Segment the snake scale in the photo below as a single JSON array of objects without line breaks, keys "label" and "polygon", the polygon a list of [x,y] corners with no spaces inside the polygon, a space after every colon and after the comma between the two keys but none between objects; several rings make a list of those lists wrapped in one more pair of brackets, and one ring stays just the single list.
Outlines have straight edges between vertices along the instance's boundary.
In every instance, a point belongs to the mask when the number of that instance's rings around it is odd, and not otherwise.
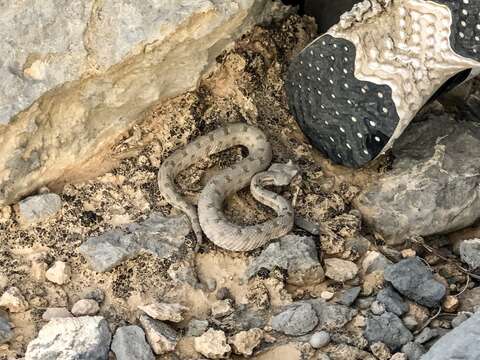
[{"label": "snake scale", "polygon": [[[300,170],[290,162],[286,164],[274,164],[266,171],[272,160],[272,151],[271,146],[263,132],[255,127],[239,123],[234,123],[218,129],[198,138],[183,148],[175,152],[163,162],[159,170],[158,179],[159,189],[167,201],[174,207],[185,213],[189,218],[198,243],[202,242],[202,230],[211,241],[218,246],[231,251],[249,251],[257,248],[265,244],[269,241],[287,234],[293,228],[294,216],[293,209],[290,203],[278,194],[264,188],[267,185],[287,186]],[[193,164],[213,154],[238,145],[246,147],[249,152],[247,157],[210,179],[200,193],[198,204],[198,214],[194,206],[188,203],[176,190],[175,179],[178,174]],[[259,224],[247,226],[236,225],[228,220],[223,212],[223,206],[225,199],[250,184],[251,192],[255,199],[271,208],[277,213],[277,217]]]}]

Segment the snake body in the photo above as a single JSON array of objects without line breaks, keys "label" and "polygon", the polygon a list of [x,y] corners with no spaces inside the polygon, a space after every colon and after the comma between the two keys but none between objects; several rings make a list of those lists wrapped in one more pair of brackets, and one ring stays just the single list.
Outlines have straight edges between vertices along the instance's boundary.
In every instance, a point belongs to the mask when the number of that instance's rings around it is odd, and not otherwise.
[{"label": "snake body", "polygon": [[[264,188],[265,185],[287,185],[298,172],[297,167],[291,163],[285,164],[274,164],[266,171],[272,160],[272,151],[271,146],[263,132],[255,127],[244,124],[237,123],[227,125],[195,140],[183,148],[175,152],[162,163],[158,176],[159,189],[169,203],[183,212],[189,217],[198,242],[202,241],[202,230],[209,239],[218,246],[231,251],[249,251],[259,247],[271,240],[284,235],[292,229],[294,216],[291,204],[281,196]],[[178,174],[196,162],[213,154],[238,145],[248,148],[249,154],[245,159],[226,169],[209,180],[201,192],[198,203],[198,215],[194,206],[185,201],[177,191],[175,185],[175,179]],[[253,196],[259,201],[275,210],[278,217],[260,224],[248,226],[242,226],[231,223],[223,213],[224,200],[249,184]]]}]

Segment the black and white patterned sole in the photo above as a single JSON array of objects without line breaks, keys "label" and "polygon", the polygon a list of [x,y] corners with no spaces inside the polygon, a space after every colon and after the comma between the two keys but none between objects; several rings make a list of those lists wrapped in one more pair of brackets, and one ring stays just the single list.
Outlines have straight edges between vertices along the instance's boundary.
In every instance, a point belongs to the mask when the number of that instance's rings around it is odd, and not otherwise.
[{"label": "black and white patterned sole", "polygon": [[353,167],[361,167],[389,149],[422,107],[449,79],[468,70],[477,75],[480,70],[480,0],[367,0],[358,4],[349,12],[343,15],[340,22],[304,49],[292,62],[286,78],[286,88],[291,108],[300,126],[313,145],[337,163]]}]

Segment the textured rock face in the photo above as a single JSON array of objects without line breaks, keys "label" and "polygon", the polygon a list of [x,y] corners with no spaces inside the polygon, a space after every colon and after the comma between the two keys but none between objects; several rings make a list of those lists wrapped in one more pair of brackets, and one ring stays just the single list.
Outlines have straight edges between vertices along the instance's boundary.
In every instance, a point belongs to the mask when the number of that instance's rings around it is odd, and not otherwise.
[{"label": "textured rock face", "polygon": [[391,244],[402,243],[408,235],[428,235],[456,230],[470,225],[478,219],[480,213],[479,188],[480,178],[479,174],[480,164],[477,160],[480,143],[480,129],[473,123],[458,123],[446,116],[431,115],[430,119],[424,122],[411,124],[396,144],[393,151],[396,158],[392,171],[381,178],[357,198],[357,207],[361,211],[365,221],[371,225]]},{"label": "textured rock face", "polygon": [[237,37],[255,24],[269,18],[279,6],[270,0],[148,0],[144,1],[122,0],[93,1],[83,0],[73,3],[63,0],[52,0],[37,7],[35,0],[27,0],[20,2],[3,2],[0,6],[2,17],[0,32],[4,40],[0,45],[0,76],[2,80],[0,87],[0,205],[13,202],[41,187],[75,179],[89,167],[93,169],[102,159],[103,152],[114,144],[123,133],[134,124],[148,107],[160,100],[174,96],[194,88],[200,78],[212,69],[217,55]]},{"label": "textured rock face", "polygon": [[478,339],[480,335],[480,314],[476,314],[468,320],[464,322],[459,326],[438,340],[426,354],[420,359],[425,360],[444,360],[451,359],[474,360],[480,358],[480,346],[478,346]]},{"label": "textured rock face", "polygon": [[40,330],[38,337],[29,343],[25,356],[25,360],[43,360],[50,359],[65,360],[70,359],[87,360],[103,360],[107,358],[110,346],[111,334],[107,322],[101,317],[81,317],[79,318],[57,318],[52,320]]}]

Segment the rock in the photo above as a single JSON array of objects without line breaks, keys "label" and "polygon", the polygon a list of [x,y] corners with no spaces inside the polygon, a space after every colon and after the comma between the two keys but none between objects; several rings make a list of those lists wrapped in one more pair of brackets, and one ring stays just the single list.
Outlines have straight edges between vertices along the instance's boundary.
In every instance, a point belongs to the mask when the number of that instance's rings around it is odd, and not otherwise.
[{"label": "rock", "polygon": [[332,299],[333,298],[335,294],[334,292],[326,291],[322,291],[321,295],[320,296],[322,299],[327,300],[327,301]]},{"label": "rock", "polygon": [[55,318],[66,318],[73,317],[73,316],[66,308],[60,307],[53,307],[51,308],[47,308],[45,312],[42,315],[42,319],[45,321],[49,321]]},{"label": "rock", "polygon": [[46,279],[52,282],[61,285],[70,282],[71,272],[70,266],[66,263],[61,261],[56,261],[53,266],[46,271]]},{"label": "rock", "polygon": [[145,339],[145,333],[139,326],[124,326],[117,329],[113,338],[111,348],[115,355],[117,360],[155,360],[155,357]]},{"label": "rock", "polygon": [[[19,223],[23,226],[32,226],[38,223],[46,220],[50,218],[60,211],[62,204],[61,198],[56,194],[51,193],[49,194],[42,194],[28,197],[18,203],[18,212],[17,214]],[[0,196],[1,198],[1,191]]]},{"label": "rock", "polygon": [[209,324],[210,323],[206,320],[201,320],[193,319],[189,322],[186,334],[186,336],[195,337],[200,336],[207,331]]},{"label": "rock", "polygon": [[227,343],[227,339],[224,332],[220,330],[210,329],[201,336],[194,339],[194,346],[195,350],[204,356],[210,359],[222,359],[227,358],[231,351],[231,347]]},{"label": "rock", "polygon": [[371,306],[371,312],[375,315],[380,315],[384,313],[386,309],[384,304],[378,301],[374,301]]},{"label": "rock", "polygon": [[385,305],[386,310],[400,316],[408,311],[408,305],[404,301],[400,295],[392,288],[392,287],[388,286],[383,289],[377,294],[377,301]]},{"label": "rock", "polygon": [[321,283],[324,279],[324,272],[319,260],[315,241],[310,237],[306,237],[295,235],[288,235],[283,237],[278,241],[270,244],[258,257],[254,258],[247,270],[247,276],[250,278],[256,275],[262,269],[267,269],[272,271],[276,268],[285,269],[288,274],[287,282],[294,285],[301,286],[306,286]]},{"label": "rock", "polygon": [[426,236],[441,233],[446,233],[469,226],[478,219],[480,212],[479,179],[471,174],[479,173],[480,164],[475,163],[476,151],[480,146],[480,130],[474,123],[464,122],[457,122],[447,114],[437,115],[431,114],[427,121],[418,122],[409,127],[393,146],[394,163],[391,170],[373,183],[356,198],[355,207],[362,212],[364,221],[377,231],[388,244],[399,244],[412,235]]},{"label": "rock", "polygon": [[328,350],[329,358],[331,360],[377,360],[375,357],[367,352],[346,344],[337,344],[339,345],[329,346]]},{"label": "rock", "polygon": [[350,308],[339,304],[333,304],[325,302],[323,299],[313,299],[304,301],[312,306],[316,313],[319,321],[318,326],[319,329],[329,331],[333,331],[342,328],[357,314],[356,310]]},{"label": "rock", "polygon": [[450,296],[445,297],[445,298],[442,304],[442,308],[445,312],[452,313],[456,312],[460,304],[458,297],[449,295]]},{"label": "rock", "polygon": [[80,317],[78,318],[59,318],[53,319],[40,330],[36,339],[32,340],[28,345],[24,360],[68,359],[103,360],[107,359],[108,353],[110,348],[111,334],[107,322],[101,317]]},{"label": "rock", "polygon": [[373,343],[370,347],[370,349],[377,359],[382,360],[389,360],[391,357],[391,353],[389,349],[384,343],[380,342],[375,342],[377,343]]},{"label": "rock", "polygon": [[393,287],[403,295],[417,302],[422,305],[429,307],[434,307],[439,305],[446,293],[446,289],[443,284],[434,279],[433,274],[419,258],[409,258],[403,260],[396,264],[388,267],[385,271],[384,275],[385,279],[393,285]]},{"label": "rock", "polygon": [[480,287],[475,287],[475,288],[467,290],[464,292],[459,296],[460,304],[460,311],[467,312],[475,312],[476,308],[480,303]]},{"label": "rock", "polygon": [[79,247],[79,251],[86,259],[93,270],[99,272],[105,272],[110,270],[124,261],[138,256],[142,252],[147,252],[152,254],[161,258],[169,257],[176,253],[184,242],[191,228],[189,220],[186,216],[181,216],[177,218],[168,218],[164,217],[159,214],[154,213],[146,221],[139,223],[134,223],[127,226],[125,230],[114,230],[96,237],[91,237]]},{"label": "rock", "polygon": [[366,275],[379,271],[383,273],[385,268],[393,264],[392,262],[381,253],[376,251],[370,251],[366,253],[365,257],[362,262],[362,272]]},{"label": "rock", "polygon": [[14,287],[10,287],[4,292],[0,298],[0,307],[7,308],[9,312],[13,313],[17,313],[24,312],[29,309],[29,304],[25,299],[18,288]]},{"label": "rock", "polygon": [[470,315],[469,313],[461,312],[452,320],[451,324],[453,328],[455,328],[459,326],[465,321],[469,319]]},{"label": "rock", "polygon": [[72,314],[76,316],[80,316],[93,315],[97,314],[100,308],[97,302],[93,300],[87,299],[81,299],[74,304],[71,310]]},{"label": "rock", "polygon": [[480,314],[475,314],[469,319],[465,321],[460,325],[438,340],[422,358],[422,360],[448,360],[452,359],[475,360],[480,358],[480,346],[478,346],[478,340],[480,336]]},{"label": "rock", "polygon": [[347,306],[351,306],[355,301],[358,297],[361,291],[361,287],[355,287],[348,289],[341,292],[338,297],[336,301],[340,304]]},{"label": "rock", "polygon": [[217,291],[216,296],[217,300],[225,300],[231,298],[231,295],[229,289],[225,287],[222,287]]},{"label": "rock", "polygon": [[4,60],[0,69],[0,126],[4,128],[0,133],[1,150],[0,155],[0,206],[11,203],[47,184],[63,184],[101,172],[99,164],[110,160],[111,152],[107,151],[124,133],[139,121],[146,110],[162,101],[194,89],[201,78],[211,72],[217,64],[216,57],[254,25],[285,13],[279,4],[268,0],[184,1],[109,1],[100,3],[90,0],[65,4],[59,0],[53,0],[50,6],[36,7],[34,0],[13,3],[4,14],[0,28],[3,38],[13,39],[1,47],[0,56]]},{"label": "rock", "polygon": [[330,335],[328,332],[324,331],[319,331],[321,332],[317,332],[312,335],[309,342],[311,346],[315,349],[319,349],[329,344],[330,340]]},{"label": "rock", "polygon": [[311,304],[304,302],[298,302],[290,305],[282,312],[274,317],[272,320],[272,327],[275,331],[283,333],[287,335],[296,336],[304,335],[313,330],[318,323],[318,318],[316,313]]},{"label": "rock", "polygon": [[425,350],[424,348],[421,344],[414,342],[410,342],[406,344],[401,349],[404,354],[406,354],[408,360],[420,360],[423,355],[425,354]]},{"label": "rock", "polygon": [[407,355],[403,353],[395,353],[391,358],[390,360],[408,360]]},{"label": "rock", "polygon": [[358,267],[353,262],[335,258],[330,258],[325,260],[325,269],[326,267],[325,275],[329,278],[338,282],[345,282],[351,280],[357,276],[358,272]]},{"label": "rock", "polygon": [[229,299],[225,299],[227,300],[219,300],[213,303],[211,309],[212,316],[215,318],[221,318],[229,315],[233,313],[234,312],[233,301]]},{"label": "rock", "polygon": [[8,320],[2,317],[0,317],[0,345],[8,342],[13,338],[14,334],[11,326]]},{"label": "rock", "polygon": [[184,320],[183,314],[189,310],[188,308],[180,304],[176,304],[160,303],[155,302],[147,305],[138,306],[138,310],[139,309],[154,319],[164,321],[169,321],[177,323]]},{"label": "rock", "polygon": [[262,342],[264,335],[263,330],[256,328],[246,331],[242,331],[231,337],[230,337],[228,341],[232,348],[234,353],[240,355],[248,357],[252,355],[255,348]]},{"label": "rock", "polygon": [[438,328],[434,329],[427,327],[421,331],[415,338],[415,342],[420,344],[424,344],[433,339],[440,336],[444,335],[443,330],[446,330],[444,329],[440,329]]},{"label": "rock", "polygon": [[41,261],[32,261],[31,268],[31,272],[32,278],[39,282],[44,282],[46,278],[46,272],[48,268],[48,266],[45,262]]},{"label": "rock", "polygon": [[461,260],[468,265],[472,270],[480,267],[480,239],[473,239],[469,240],[465,240],[461,242],[459,248]]},{"label": "rock", "polygon": [[83,297],[85,299],[89,299],[94,300],[99,304],[103,303],[103,302],[105,299],[105,294],[103,290],[99,288],[97,288],[87,292]]},{"label": "rock", "polygon": [[174,351],[176,347],[178,340],[178,336],[175,330],[166,324],[160,321],[153,319],[146,315],[141,315],[139,319],[142,326],[145,332],[147,340],[153,350],[154,354],[161,355],[170,352]]},{"label": "rock", "polygon": [[367,319],[367,325],[363,335],[370,343],[381,342],[387,345],[391,350],[396,350],[405,344],[413,340],[413,335],[403,324],[401,320],[393,313],[387,312],[379,316],[369,316]]}]

